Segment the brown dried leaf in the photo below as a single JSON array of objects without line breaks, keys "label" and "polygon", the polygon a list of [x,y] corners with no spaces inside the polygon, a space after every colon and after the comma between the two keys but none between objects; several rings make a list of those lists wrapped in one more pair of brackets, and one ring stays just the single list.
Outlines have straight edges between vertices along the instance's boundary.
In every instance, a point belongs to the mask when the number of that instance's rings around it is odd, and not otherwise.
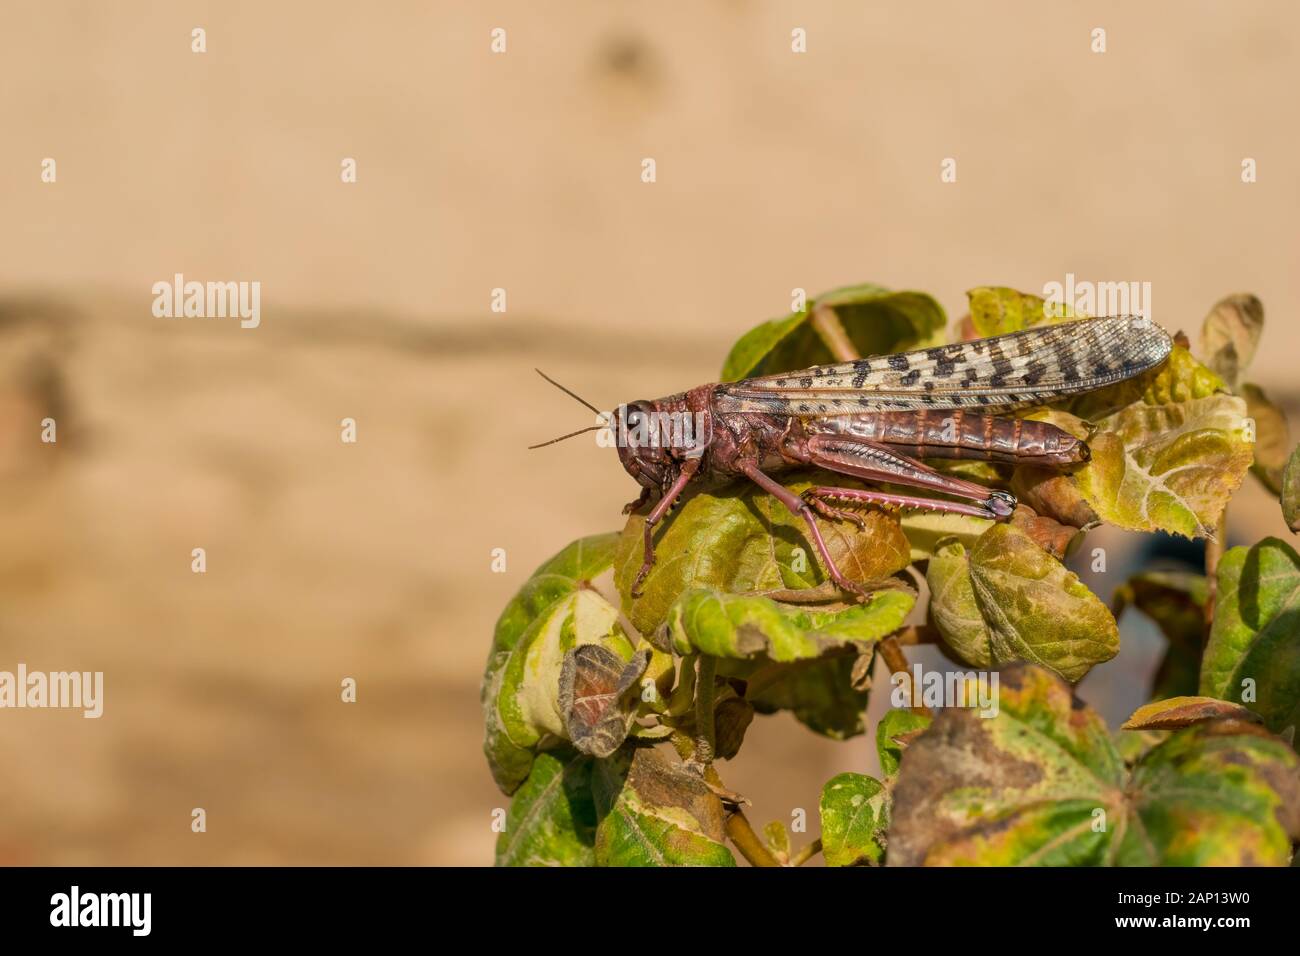
[{"label": "brown dried leaf", "polygon": [[1022,505],[1013,513],[1010,524],[1018,528],[1040,547],[1059,560],[1064,559],[1074,541],[1082,532],[1076,527],[1063,524],[1052,518],[1035,514],[1031,509]]},{"label": "brown dried leaf", "polygon": [[1263,307],[1259,299],[1251,294],[1238,293],[1227,297],[1219,302],[1204,320],[1201,339],[1201,352],[1205,357],[1205,364],[1234,388],[1239,384],[1241,374],[1253,359],[1262,330],[1263,320]]},{"label": "brown dried leaf", "polygon": [[754,708],[747,700],[731,697],[718,704],[715,711],[715,751],[718,758],[731,759],[737,754],[742,745],[746,732],[754,717]]},{"label": "brown dried leaf", "polygon": [[1077,529],[1089,529],[1100,523],[1100,518],[1088,502],[1071,476],[1057,471],[1030,466],[1016,468],[1011,481],[1011,489],[1018,499],[1040,515],[1046,516]]},{"label": "brown dried leaf", "polygon": [[1259,717],[1243,706],[1214,698],[1198,696],[1181,696],[1149,703],[1138,708],[1122,726],[1122,730],[1175,730],[1223,717],[1232,717],[1257,723]]},{"label": "brown dried leaf", "polygon": [[1274,495],[1281,493],[1283,474],[1291,449],[1288,421],[1284,411],[1267,398],[1262,389],[1255,385],[1247,383],[1240,386],[1240,394],[1246,400],[1248,417],[1254,422],[1255,435],[1253,472]]},{"label": "brown dried leaf", "polygon": [[616,751],[626,738],[635,715],[637,683],[649,664],[650,652],[644,648],[628,662],[601,645],[585,645],[569,651],[566,655],[560,673],[559,701],[569,737],[578,750],[596,757],[607,757]]}]

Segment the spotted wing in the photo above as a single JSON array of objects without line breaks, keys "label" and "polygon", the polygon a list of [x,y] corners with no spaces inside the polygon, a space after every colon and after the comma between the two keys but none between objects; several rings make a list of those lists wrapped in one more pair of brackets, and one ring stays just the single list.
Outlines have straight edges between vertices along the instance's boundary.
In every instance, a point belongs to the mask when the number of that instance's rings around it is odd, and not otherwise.
[{"label": "spotted wing", "polygon": [[1001,336],[864,359],[723,384],[715,392],[715,408],[720,412],[757,412],[798,417],[832,416],[895,409],[1017,408],[1052,402],[1065,396],[1090,391],[1137,375],[1162,363],[1172,350],[1169,334],[1149,320],[1128,316],[1081,320],[1033,328]]}]

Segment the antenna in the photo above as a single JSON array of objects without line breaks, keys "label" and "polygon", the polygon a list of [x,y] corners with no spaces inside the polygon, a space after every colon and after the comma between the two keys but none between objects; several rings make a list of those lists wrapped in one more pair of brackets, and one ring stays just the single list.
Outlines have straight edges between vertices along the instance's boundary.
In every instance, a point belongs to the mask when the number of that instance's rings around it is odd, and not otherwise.
[{"label": "antenna", "polygon": [[[557,388],[576,400],[599,416],[607,417],[607,413],[601,411],[569,389],[552,379],[540,370],[535,368],[538,375]],[[606,425],[596,425],[584,428],[536,445],[528,446],[529,450],[547,446],[584,433],[600,430],[609,426]]]},{"label": "antenna", "polygon": [[604,413],[569,389],[552,379],[540,370],[535,368],[537,374],[554,386],[570,396],[589,409],[599,415],[603,415]]}]

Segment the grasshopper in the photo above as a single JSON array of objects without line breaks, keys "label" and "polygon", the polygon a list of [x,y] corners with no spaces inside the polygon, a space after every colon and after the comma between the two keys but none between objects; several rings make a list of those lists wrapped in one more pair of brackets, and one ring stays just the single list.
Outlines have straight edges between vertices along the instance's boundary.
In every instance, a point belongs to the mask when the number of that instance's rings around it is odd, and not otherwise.
[{"label": "grasshopper", "polygon": [[[815,517],[863,522],[845,503],[919,509],[1006,520],[1018,506],[1014,495],[934,470],[919,458],[974,459],[1064,468],[1089,460],[1087,443],[1049,423],[1006,416],[1006,412],[1049,403],[1137,376],[1163,363],[1172,349],[1169,334],[1143,316],[1125,316],[1080,320],[969,341],[724,383],[707,384],[660,399],[631,402],[605,413],[541,373],[550,382],[601,416],[601,424],[532,447],[541,447],[588,431],[610,429],[624,469],[642,486],[641,495],[623,509],[628,514],[646,506],[643,561],[631,590],[635,597],[655,562],[653,533],[688,486],[713,487],[747,478],[804,519],[810,539],[829,578],[843,591],[863,596],[864,588],[841,573],[827,548]],[[816,468],[928,494],[818,486],[796,496],[772,476],[795,468]]]}]

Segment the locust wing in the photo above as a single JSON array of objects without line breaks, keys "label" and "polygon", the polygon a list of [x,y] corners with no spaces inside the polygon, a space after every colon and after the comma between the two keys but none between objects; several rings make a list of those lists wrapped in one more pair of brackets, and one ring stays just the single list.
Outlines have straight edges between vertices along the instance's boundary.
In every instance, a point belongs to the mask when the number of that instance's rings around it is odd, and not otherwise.
[{"label": "locust wing", "polygon": [[756,412],[797,417],[832,416],[895,409],[1019,408],[1053,402],[1065,396],[1086,392],[1141,374],[1165,361],[1172,347],[1169,334],[1149,320],[1134,315],[1081,320],[1033,328],[1000,336],[823,366],[720,385],[713,397],[718,412]]}]

